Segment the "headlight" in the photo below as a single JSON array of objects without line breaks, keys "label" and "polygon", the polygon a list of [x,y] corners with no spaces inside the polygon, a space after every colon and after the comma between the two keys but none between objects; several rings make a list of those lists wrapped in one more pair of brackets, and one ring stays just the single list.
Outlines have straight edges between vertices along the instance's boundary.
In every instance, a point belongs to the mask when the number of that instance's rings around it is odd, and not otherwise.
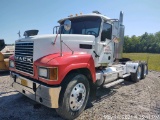
[{"label": "headlight", "polygon": [[41,77],[48,78],[48,69],[47,68],[39,67],[39,76]]},{"label": "headlight", "polygon": [[51,68],[39,67],[38,73],[39,77],[40,77],[52,80],[58,80],[58,68],[57,67]]},{"label": "headlight", "polygon": [[15,66],[14,61],[10,60],[9,63],[9,67],[14,68]]}]

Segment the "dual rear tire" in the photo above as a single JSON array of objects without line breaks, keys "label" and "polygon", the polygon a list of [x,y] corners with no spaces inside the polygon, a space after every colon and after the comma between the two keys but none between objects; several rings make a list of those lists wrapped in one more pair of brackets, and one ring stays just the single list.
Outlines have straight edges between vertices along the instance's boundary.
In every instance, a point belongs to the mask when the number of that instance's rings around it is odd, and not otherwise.
[{"label": "dual rear tire", "polygon": [[142,63],[142,70],[141,79],[144,79],[148,73],[148,68],[147,63]]},{"label": "dual rear tire", "polygon": [[131,81],[135,82],[139,82],[140,80],[145,78],[148,73],[148,68],[147,63],[143,62],[144,63],[140,63],[138,66],[136,73],[131,73]]}]

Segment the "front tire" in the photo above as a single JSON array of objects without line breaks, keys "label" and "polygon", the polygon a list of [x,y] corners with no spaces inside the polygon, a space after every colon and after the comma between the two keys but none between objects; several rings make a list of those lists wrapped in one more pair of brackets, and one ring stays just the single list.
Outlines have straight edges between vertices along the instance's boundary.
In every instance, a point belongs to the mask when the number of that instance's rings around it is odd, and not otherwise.
[{"label": "front tire", "polygon": [[63,86],[62,87],[61,96],[60,94],[59,108],[56,109],[56,111],[59,115],[65,119],[73,119],[79,116],[85,108],[88,100],[90,89],[89,83],[87,78],[84,75],[80,74],[72,74],[65,78],[65,81],[69,81],[68,83]]}]

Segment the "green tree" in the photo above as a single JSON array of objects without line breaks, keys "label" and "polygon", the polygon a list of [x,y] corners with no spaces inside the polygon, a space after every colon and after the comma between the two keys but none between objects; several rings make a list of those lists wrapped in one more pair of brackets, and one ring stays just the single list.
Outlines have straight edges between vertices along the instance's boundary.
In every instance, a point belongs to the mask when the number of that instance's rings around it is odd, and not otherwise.
[{"label": "green tree", "polygon": [[124,39],[124,52],[128,53],[137,52],[135,53],[141,52],[156,53],[160,53],[160,31],[158,32],[157,32],[154,34],[148,34],[146,31],[143,35],[139,36],[134,35],[130,37],[129,36],[125,36]]}]

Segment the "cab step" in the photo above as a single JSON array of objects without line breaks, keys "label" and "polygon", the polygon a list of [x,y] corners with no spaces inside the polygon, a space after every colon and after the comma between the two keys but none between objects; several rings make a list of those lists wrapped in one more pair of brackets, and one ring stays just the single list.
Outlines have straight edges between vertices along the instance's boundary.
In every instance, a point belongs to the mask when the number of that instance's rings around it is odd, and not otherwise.
[{"label": "cab step", "polygon": [[124,73],[123,78],[125,78],[129,76],[131,75],[129,74],[125,74]]},{"label": "cab step", "polygon": [[124,79],[119,79],[117,80],[107,84],[103,85],[104,88],[108,88],[115,85],[120,83],[124,81]]}]

